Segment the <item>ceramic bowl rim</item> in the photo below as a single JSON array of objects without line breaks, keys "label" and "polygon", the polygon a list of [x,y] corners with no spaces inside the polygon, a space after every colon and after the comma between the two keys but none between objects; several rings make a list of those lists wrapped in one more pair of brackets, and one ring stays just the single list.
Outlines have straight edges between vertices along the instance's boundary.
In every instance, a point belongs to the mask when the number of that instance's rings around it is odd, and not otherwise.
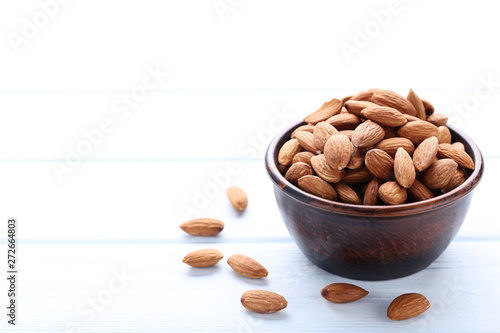
[{"label": "ceramic bowl rim", "polygon": [[279,171],[277,167],[278,144],[284,137],[289,136],[294,129],[305,124],[302,120],[289,126],[277,135],[275,137],[269,145],[265,154],[265,163],[268,174],[273,182],[283,193],[296,200],[322,210],[349,215],[372,215],[376,216],[395,215],[405,216],[436,209],[452,204],[472,191],[478,184],[482,176],[484,168],[484,164],[482,154],[477,146],[465,133],[451,125],[447,125],[454,138],[458,138],[465,146],[475,163],[475,168],[465,182],[450,192],[442,194],[430,199],[416,202],[397,205],[391,205],[369,206],[344,203],[327,200],[308,193],[302,190],[288,181]]}]

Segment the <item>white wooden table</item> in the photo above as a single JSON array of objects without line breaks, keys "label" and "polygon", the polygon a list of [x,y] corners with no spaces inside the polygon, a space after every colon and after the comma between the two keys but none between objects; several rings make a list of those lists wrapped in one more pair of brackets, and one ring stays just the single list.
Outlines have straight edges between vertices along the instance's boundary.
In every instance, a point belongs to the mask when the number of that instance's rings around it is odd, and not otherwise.
[{"label": "white wooden table", "polygon": [[[348,63],[339,50],[340,42],[352,42],[356,27],[364,28],[372,19],[369,11],[387,8],[387,1],[312,1],[307,3],[285,0],[240,2],[222,21],[210,1],[104,0],[71,1],[16,54],[7,39],[1,44],[0,89],[0,253],[2,272],[0,286],[0,332],[495,332],[499,332],[500,215],[498,208],[500,153],[497,140],[500,94],[498,85],[471,110],[454,111],[454,105],[464,105],[488,76],[497,82],[499,51],[493,41],[500,26],[494,1],[484,1],[476,9],[449,1],[402,2],[403,10]],[[456,121],[476,141],[485,158],[486,169],[462,229],[446,251],[429,268],[406,278],[380,282],[351,281],[322,271],[311,264],[292,241],[280,217],[263,161],[265,149],[277,130],[302,118],[327,100],[374,86],[383,87],[405,94],[410,87]],[[237,252],[256,258],[270,271],[267,278],[253,281],[236,275],[224,261],[209,269],[192,269],[181,262],[186,253],[207,247],[220,249],[226,258]],[[5,222],[10,215],[19,218],[18,326],[6,324],[7,282],[3,274],[6,249]],[[82,130],[90,131],[109,117],[115,126],[61,182],[55,174],[52,163],[64,163],[69,150],[85,140]],[[393,298],[407,292],[421,292],[431,301],[431,309],[418,318],[400,322],[387,320],[386,309]],[[240,294],[249,289],[267,289],[284,295],[290,304],[284,311],[271,315],[256,315],[240,305]],[[128,114],[113,112],[116,101],[144,80],[149,69],[159,67],[170,75]],[[333,282],[352,282],[370,291],[368,296],[358,302],[340,305],[327,302],[320,296],[320,289]],[[19,1],[0,4],[1,36],[20,31],[23,17],[37,12],[39,4]],[[210,217],[224,220],[226,227],[219,237],[205,239],[186,236],[177,226],[194,217]],[[251,201],[244,214],[237,214],[228,203],[224,186],[214,185],[213,177],[237,168],[226,182],[242,187]],[[214,194],[204,201],[198,193],[207,189]],[[181,213],[188,206],[196,210],[193,214]],[[435,33],[446,27],[447,38]],[[464,26],[463,16],[472,20]]]}]

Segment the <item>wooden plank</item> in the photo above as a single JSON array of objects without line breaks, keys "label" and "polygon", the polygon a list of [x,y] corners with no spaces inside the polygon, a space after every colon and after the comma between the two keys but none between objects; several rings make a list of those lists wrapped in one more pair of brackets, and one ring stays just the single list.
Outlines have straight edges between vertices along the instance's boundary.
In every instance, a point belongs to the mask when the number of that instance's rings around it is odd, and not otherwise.
[{"label": "wooden plank", "polygon": [[[427,269],[412,276],[391,281],[375,282],[352,281],[329,274],[312,265],[293,243],[156,244],[44,245],[25,245],[21,248],[19,328],[24,332],[45,332],[64,331],[64,327],[73,323],[83,331],[140,332],[208,331],[217,332],[313,332],[317,331],[368,332],[430,331],[437,332],[492,332],[498,330],[500,320],[496,303],[491,301],[500,297],[494,276],[500,268],[500,242],[454,242],[446,252]],[[401,322],[392,322],[386,318],[385,310],[394,297],[407,292],[420,292],[427,296],[433,307],[421,317]],[[240,304],[239,299],[244,290],[263,289],[279,292],[287,298],[290,306],[276,315],[258,315],[247,311]],[[319,294],[322,287],[332,282],[348,282],[358,284],[371,292],[367,297],[355,303],[340,305],[326,302]],[[233,272],[224,261],[233,253],[242,253],[252,256],[266,266],[269,271],[268,278],[257,280],[246,279]],[[187,252],[204,247],[215,247],[222,251],[226,258],[212,268],[202,269],[189,268],[180,261]],[[119,275],[128,276],[123,283],[115,277]],[[93,298],[97,300],[94,308],[91,304]]]}]

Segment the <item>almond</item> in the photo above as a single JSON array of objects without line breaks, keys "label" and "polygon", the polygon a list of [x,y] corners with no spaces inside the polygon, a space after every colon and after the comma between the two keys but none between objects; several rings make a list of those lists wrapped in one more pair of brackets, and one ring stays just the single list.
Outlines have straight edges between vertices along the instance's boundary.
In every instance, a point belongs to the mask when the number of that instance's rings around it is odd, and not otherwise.
[{"label": "almond", "polygon": [[350,100],[359,101],[370,101],[372,97],[374,92],[378,90],[380,90],[376,88],[372,88],[361,92],[353,96]]},{"label": "almond", "polygon": [[434,107],[429,101],[425,99],[421,99],[423,103],[426,113],[426,115],[430,115],[434,113]]},{"label": "almond", "polygon": [[430,189],[440,189],[445,187],[449,183],[457,168],[458,164],[452,159],[446,158],[434,162],[426,171],[423,177],[423,183]]},{"label": "almond", "polygon": [[339,134],[346,135],[349,139],[350,140],[352,139],[352,135],[354,131],[352,130],[343,130],[339,131]]},{"label": "almond", "polygon": [[427,121],[437,126],[445,126],[448,120],[448,116],[444,114],[437,113],[433,113],[427,117]]},{"label": "almond", "polygon": [[434,197],[434,193],[430,190],[422,183],[417,179],[416,178],[413,184],[410,188],[406,189],[410,195],[418,201],[421,201],[430,199]]},{"label": "almond", "polygon": [[465,170],[458,168],[455,172],[450,180],[450,182],[443,188],[441,190],[442,193],[446,193],[451,191],[459,186],[465,182],[467,178],[467,174]]},{"label": "almond", "polygon": [[345,172],[344,169],[333,168],[327,163],[325,155],[321,154],[315,156],[311,159],[312,167],[318,176],[324,180],[330,183],[335,183],[340,181],[343,177]]},{"label": "almond", "polygon": [[338,131],[333,126],[328,123],[324,122],[319,122],[321,123],[316,124],[315,128],[313,132],[313,142],[315,146],[318,150],[323,151],[327,140],[332,136],[338,134]]},{"label": "almond", "polygon": [[430,303],[425,296],[417,293],[409,293],[398,296],[394,299],[389,306],[387,311],[387,315],[389,319],[398,321],[407,319],[415,317],[427,311],[430,307]]},{"label": "almond", "polygon": [[349,170],[351,169],[347,169],[343,178],[342,177],[342,182],[346,183],[347,184],[355,184],[366,183],[373,179],[373,176],[366,167],[365,168],[355,169]]},{"label": "almond", "polygon": [[246,193],[240,188],[235,186],[232,186],[227,189],[226,193],[229,200],[234,209],[238,211],[244,211],[246,208],[248,204],[248,198]]},{"label": "almond", "polygon": [[361,122],[358,116],[355,115],[350,113],[345,113],[341,114],[335,115],[330,118],[326,120],[326,122],[333,126],[338,130],[351,130],[357,127],[360,123]]},{"label": "almond", "polygon": [[311,165],[311,158],[316,155],[313,153],[305,151],[306,152],[300,152],[295,155],[292,160],[292,164],[294,164],[298,162],[302,162],[308,164],[310,167]]},{"label": "almond", "polygon": [[220,251],[213,249],[205,249],[201,250],[194,251],[188,254],[184,257],[183,262],[188,265],[193,267],[202,268],[212,266],[218,263],[223,257],[222,253]]},{"label": "almond", "polygon": [[452,148],[453,147],[458,150],[460,151],[464,151],[465,153],[465,147],[463,143],[459,142],[456,142],[452,144]]},{"label": "almond", "polygon": [[200,218],[194,219],[183,223],[179,226],[183,231],[191,235],[196,236],[213,236],[219,234],[224,228],[224,223],[220,220],[208,218]]},{"label": "almond", "polygon": [[319,122],[324,121],[327,119],[340,112],[343,104],[341,100],[335,98],[330,101],[325,103],[316,111],[303,119],[307,123],[315,124]]},{"label": "almond", "polygon": [[241,303],[247,310],[258,313],[274,313],[286,308],[287,304],[286,299],[282,296],[276,293],[268,291],[262,290],[250,290],[243,293],[241,297]]},{"label": "almond", "polygon": [[407,193],[405,189],[400,185],[396,182],[390,181],[383,184],[379,187],[378,194],[381,200],[388,204],[393,205],[406,203],[405,202],[407,198]]},{"label": "almond", "polygon": [[291,139],[286,142],[283,145],[280,149],[278,156],[278,162],[282,165],[287,166],[292,164],[293,157],[299,152],[300,152],[302,148],[297,139]]},{"label": "almond", "polygon": [[433,136],[438,136],[438,128],[434,125],[426,121],[415,121],[413,122],[409,122],[400,128],[397,132],[399,136],[407,138],[411,140],[415,145],[423,141],[427,138]]},{"label": "almond", "polygon": [[352,138],[352,144],[356,147],[364,148],[373,146],[379,142],[384,138],[385,133],[381,126],[370,120],[368,120],[361,124],[362,125],[357,126],[353,133]]},{"label": "almond", "polygon": [[367,101],[362,101],[348,100],[344,105],[349,113],[356,114],[354,115],[361,116],[361,111],[366,108],[369,107],[377,107],[378,105],[374,103]]},{"label": "almond", "polygon": [[369,292],[358,286],[352,284],[344,283],[334,283],[322,288],[321,293],[322,297],[331,302],[338,303],[347,303],[351,302],[356,301],[366,296]]},{"label": "almond", "polygon": [[358,169],[363,167],[364,165],[365,153],[366,155],[367,150],[366,148],[362,148],[354,147],[351,156],[350,160],[347,166],[345,166],[349,169]]},{"label": "almond", "polygon": [[466,152],[456,148],[450,144],[439,144],[438,149],[438,153],[437,153],[440,158],[448,158],[453,160],[458,163],[458,166],[467,169],[474,170],[474,162],[470,156]]},{"label": "almond", "polygon": [[395,177],[398,183],[404,188],[408,188],[412,186],[416,176],[415,169],[412,159],[408,153],[403,148],[399,148],[395,154],[394,163],[394,171]]},{"label": "almond", "polygon": [[308,132],[304,131],[300,131],[296,132],[295,136],[299,143],[302,148],[310,152],[317,153],[322,152],[315,146],[314,142],[314,138],[313,133]]},{"label": "almond", "polygon": [[416,117],[417,117],[422,120],[426,120],[426,115],[424,103],[422,101],[415,92],[411,89],[410,90],[406,99],[412,104],[416,111]]},{"label": "almond", "polygon": [[451,132],[449,131],[448,127],[444,126],[439,126],[438,129],[438,134],[437,136],[439,144],[444,143],[446,143],[451,144],[452,140]]},{"label": "almond", "polygon": [[366,153],[365,160],[365,164],[368,169],[372,175],[378,178],[382,179],[387,180],[393,177],[394,161],[392,157],[385,152],[379,149],[371,149]]},{"label": "almond", "polygon": [[413,162],[416,170],[421,172],[428,168],[433,162],[436,156],[438,149],[438,141],[437,137],[433,136],[424,140],[416,149],[413,155]]},{"label": "almond", "polygon": [[386,152],[392,157],[394,157],[397,151],[400,147],[407,151],[409,155],[414,154],[415,147],[413,143],[409,139],[400,137],[391,138],[385,139],[379,142],[374,148],[380,149]]},{"label": "almond", "polygon": [[379,181],[376,177],[370,181],[366,187],[364,194],[363,205],[376,205],[378,200]]},{"label": "almond", "polygon": [[292,164],[288,170],[285,175],[285,179],[294,184],[297,184],[298,180],[302,177],[306,175],[313,175],[313,170],[311,166],[306,163],[302,162],[297,162]]},{"label": "almond", "polygon": [[346,110],[345,106],[343,106],[340,112],[340,114],[344,113],[348,113],[347,108]]},{"label": "almond", "polygon": [[418,121],[420,121],[423,120],[415,116],[407,115],[409,114],[404,114],[404,116],[407,120],[407,122]]},{"label": "almond", "polygon": [[345,105],[346,102],[351,99],[354,95],[350,95],[343,97],[341,100],[344,105]]},{"label": "almond", "polygon": [[371,101],[372,102],[381,106],[385,106],[393,108],[398,110],[402,113],[411,115],[416,116],[416,111],[414,107],[410,102],[400,95],[392,91],[379,89],[379,90],[375,91],[372,96]]},{"label": "almond", "polygon": [[299,131],[304,131],[308,132],[313,133],[315,126],[316,125],[301,125],[293,131],[291,135],[291,139],[297,138],[295,136],[295,134]]},{"label": "almond", "polygon": [[362,116],[379,124],[383,126],[396,127],[404,125],[407,121],[404,115],[399,111],[393,108],[389,107],[376,106],[374,107],[368,107],[362,110],[361,113]]},{"label": "almond", "polygon": [[253,279],[257,279],[268,276],[268,272],[265,267],[255,260],[247,256],[239,254],[235,254],[230,257],[227,262],[232,269],[237,273],[245,277]]},{"label": "almond", "polygon": [[348,185],[344,183],[340,182],[333,185],[337,193],[339,200],[342,202],[353,204],[362,204],[361,200],[356,192]]},{"label": "almond", "polygon": [[332,168],[341,169],[345,168],[348,164],[350,160],[352,154],[353,148],[351,142],[348,137],[344,135],[338,134],[330,137],[327,141],[324,148],[324,153],[327,162]]},{"label": "almond", "polygon": [[337,194],[335,190],[329,183],[322,179],[316,176],[311,175],[307,175],[302,177],[298,181],[298,186],[303,190],[307,192],[325,199],[332,200],[334,201],[338,200]]}]

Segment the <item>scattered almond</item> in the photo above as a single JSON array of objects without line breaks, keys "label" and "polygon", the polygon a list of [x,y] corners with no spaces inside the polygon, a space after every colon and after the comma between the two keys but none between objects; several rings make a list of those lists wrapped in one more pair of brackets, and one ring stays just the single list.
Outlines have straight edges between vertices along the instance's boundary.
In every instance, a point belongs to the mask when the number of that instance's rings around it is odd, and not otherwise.
[{"label": "scattered almond", "polygon": [[362,288],[358,286],[352,284],[344,283],[334,283],[324,287],[321,291],[322,297],[331,302],[336,303],[347,303],[356,301],[366,296],[369,292]]},{"label": "scattered almond", "polygon": [[411,115],[416,116],[416,111],[413,105],[406,99],[400,95],[392,91],[379,89],[374,92],[370,101],[381,106],[385,106],[393,108],[398,110],[402,113]]},{"label": "scattered almond", "polygon": [[308,132],[304,131],[298,131],[300,132],[296,132],[295,136],[299,143],[301,147],[310,152],[315,153],[319,153],[322,151],[315,146],[314,141],[314,137],[313,133]]},{"label": "scattered almond", "polygon": [[425,296],[417,293],[407,293],[399,296],[393,300],[389,306],[387,311],[387,315],[389,319],[398,321],[407,319],[415,317],[427,311],[430,307],[430,303]]},{"label": "scattered almond", "polygon": [[379,181],[377,178],[373,178],[367,185],[367,186],[364,193],[363,205],[376,205],[378,200]]},{"label": "scattered almond", "polygon": [[314,130],[313,133],[313,141],[314,145],[319,151],[323,151],[326,143],[329,138],[334,135],[338,134],[338,133],[337,129],[328,123],[324,122],[321,122],[316,125]]},{"label": "scattered almond", "polygon": [[400,128],[397,132],[399,136],[407,138],[411,140],[414,144],[418,144],[423,141],[427,138],[433,136],[438,136],[438,128],[434,125],[426,121],[415,121],[413,122],[409,122]]},{"label": "scattered almond", "polygon": [[292,160],[292,164],[294,164],[298,162],[302,162],[307,164],[311,166],[311,158],[317,154],[305,151],[304,152],[300,152],[295,155]]},{"label": "scattered almond", "polygon": [[267,277],[268,273],[267,269],[255,260],[247,256],[239,254],[235,254],[230,257],[227,262],[232,269],[237,273],[245,277],[253,279],[257,279]]},{"label": "scattered almond", "polygon": [[345,106],[348,112],[357,115],[357,116],[361,116],[361,111],[366,108],[369,107],[378,107],[378,105],[374,103],[367,101],[360,101],[350,100],[345,103]]},{"label": "scattered almond", "polygon": [[361,111],[361,116],[373,121],[380,125],[390,127],[398,127],[404,125],[407,121],[404,115],[399,111],[393,108],[389,107],[374,106],[372,107],[367,107]]},{"label": "scattered almond", "polygon": [[326,120],[326,122],[335,127],[338,131],[345,130],[352,130],[357,127],[360,123],[360,121],[359,117],[353,114],[349,113],[342,113],[344,114],[339,114],[332,117]]},{"label": "scattered almond", "polygon": [[372,175],[378,178],[385,180],[392,178],[394,174],[394,161],[392,157],[382,150],[378,149],[371,149],[366,153],[365,158],[365,164],[368,169]]},{"label": "scattered almond", "polygon": [[208,218],[200,218],[194,219],[183,223],[179,226],[183,231],[191,235],[196,236],[214,236],[220,233],[224,228],[224,223],[220,220]]},{"label": "scattered almond", "polygon": [[418,201],[421,201],[430,199],[434,197],[434,193],[430,190],[422,183],[417,179],[416,178],[413,184],[410,188],[406,189],[410,195]]},{"label": "scattered almond", "polygon": [[448,120],[448,116],[444,114],[437,113],[433,113],[427,117],[427,121],[439,127],[440,126],[445,126]]},{"label": "scattered almond", "polygon": [[451,144],[452,140],[451,132],[449,131],[448,127],[444,126],[439,126],[438,129],[438,134],[437,136],[439,144],[444,143],[446,143]]},{"label": "scattered almond", "polygon": [[370,180],[374,178],[372,174],[370,172],[365,166],[364,168],[356,169],[346,169],[344,177],[342,178],[342,182],[346,183],[347,184],[360,184],[369,182]]},{"label": "scattered almond", "polygon": [[453,160],[458,163],[459,167],[472,170],[474,169],[474,163],[471,157],[464,151],[455,147],[450,144],[439,144],[438,149],[438,157],[443,158],[443,159],[448,158]]},{"label": "scattered almond", "polygon": [[238,211],[244,211],[246,208],[248,204],[248,199],[247,195],[241,188],[234,186],[232,186],[227,189],[226,193],[229,200],[234,209]]},{"label": "scattered almond", "polygon": [[410,156],[414,153],[415,147],[413,143],[409,139],[400,137],[394,137],[392,138],[384,139],[374,146],[376,148],[382,150],[389,154],[392,157],[394,157],[398,149],[401,148],[405,149]]},{"label": "scattered almond", "polygon": [[208,267],[212,266],[216,264],[223,258],[223,254],[219,251],[214,249],[205,249],[201,250],[194,251],[186,255],[183,260],[184,263],[190,266],[200,268]]},{"label": "scattered almond", "polygon": [[455,172],[447,185],[443,188],[441,190],[442,193],[446,193],[451,191],[459,186],[464,183],[467,178],[467,174],[466,174],[465,170],[458,168]]},{"label": "scattered almond", "polygon": [[241,297],[241,303],[247,310],[258,313],[265,313],[265,314],[278,312],[286,307],[288,303],[284,297],[276,293],[268,291],[262,290],[250,290],[243,293]]}]

